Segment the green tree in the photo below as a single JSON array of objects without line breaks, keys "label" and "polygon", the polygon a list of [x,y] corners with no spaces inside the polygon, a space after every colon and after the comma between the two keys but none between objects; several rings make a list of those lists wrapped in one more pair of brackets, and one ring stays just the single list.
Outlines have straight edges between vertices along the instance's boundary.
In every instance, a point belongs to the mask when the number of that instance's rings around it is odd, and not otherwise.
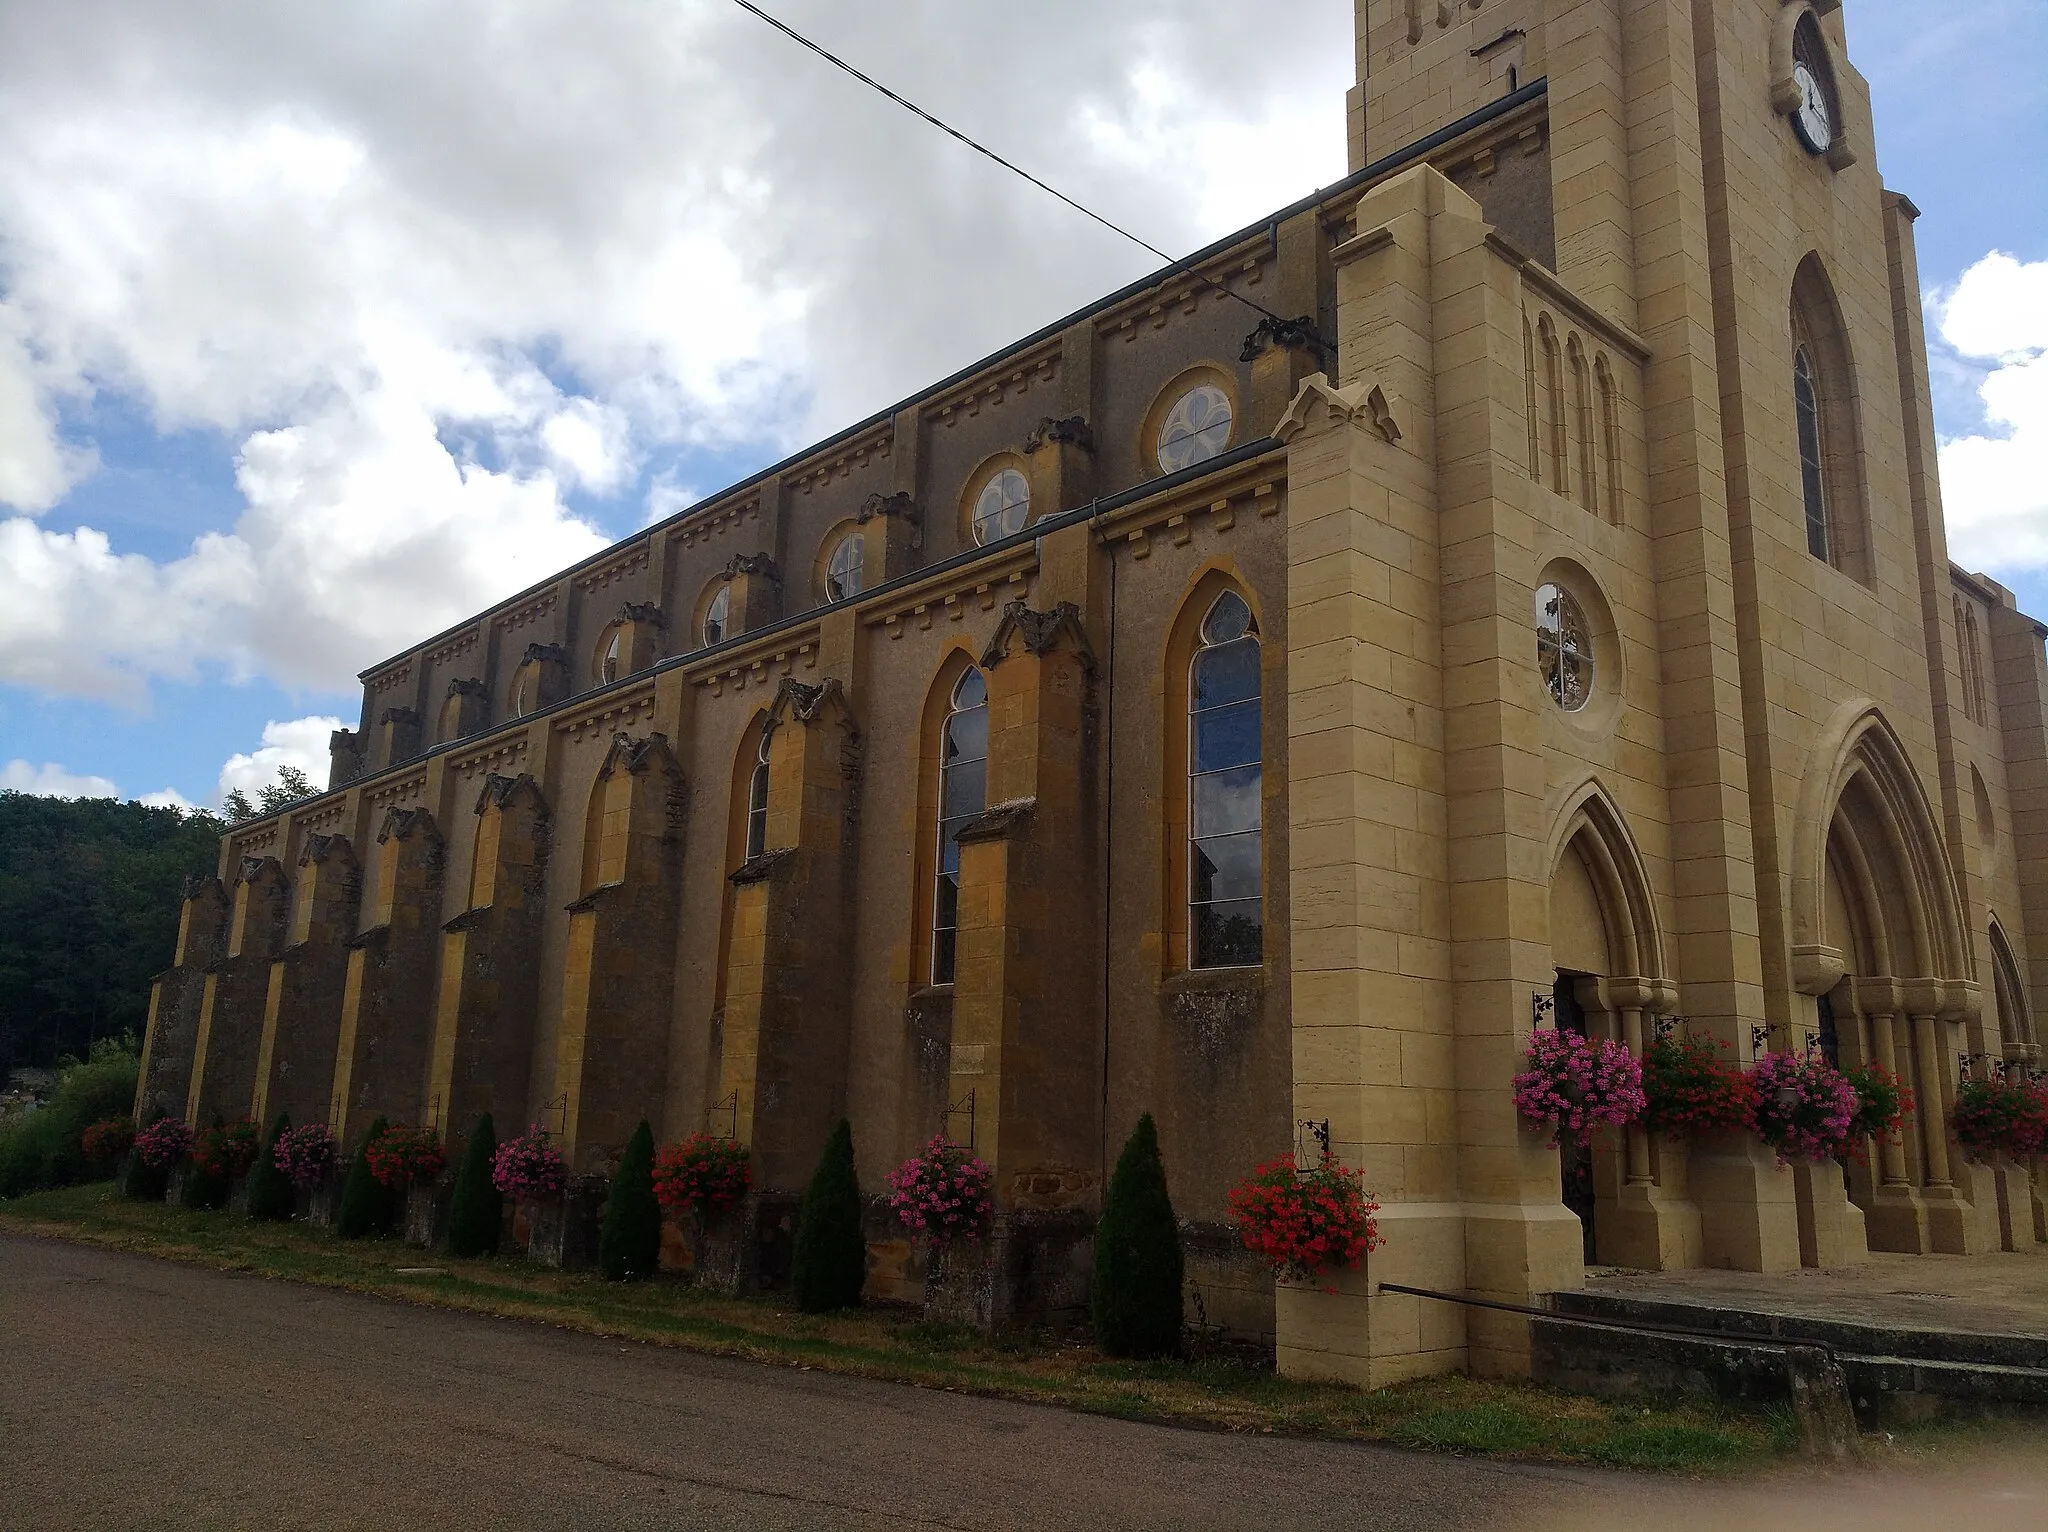
[{"label": "green tree", "polygon": [[223,815],[230,825],[239,825],[259,817],[260,810],[252,803],[244,791],[238,788],[225,795],[222,806]]},{"label": "green tree", "polygon": [[466,1146],[453,1191],[449,1219],[449,1254],[462,1258],[496,1254],[502,1226],[502,1197],[493,1180],[494,1159],[497,1147],[492,1116],[488,1112],[481,1117]]},{"label": "green tree", "polygon": [[378,1116],[352,1159],[343,1188],[335,1225],[336,1234],[344,1239],[389,1235],[395,1219],[394,1200],[389,1189],[377,1180],[371,1171],[368,1156],[369,1145],[382,1135],[389,1126],[385,1117]]},{"label": "green tree", "polygon": [[1125,1145],[1111,1179],[1094,1239],[1091,1308],[1097,1342],[1110,1355],[1143,1358],[1167,1356],[1178,1351],[1182,1324],[1183,1253],[1152,1116],[1145,1113]]},{"label": "green tree", "polygon": [[608,1281],[632,1280],[652,1275],[658,1267],[661,1233],[661,1213],[653,1188],[654,1139],[649,1124],[643,1119],[626,1147],[608,1192],[605,1215],[600,1237],[598,1263],[600,1275]]},{"label": "green tree", "polygon": [[282,767],[277,781],[259,789],[256,812],[259,817],[280,812],[298,802],[315,795],[316,790],[302,771],[295,767],[287,765]]},{"label": "green tree", "polygon": [[866,1250],[862,1227],[862,1206],[857,1179],[850,1123],[843,1117],[834,1128],[802,1201],[795,1235],[792,1280],[800,1309],[806,1312],[823,1312],[858,1305],[866,1273]]},{"label": "green tree", "polygon": [[281,1112],[251,1171],[247,1185],[247,1217],[260,1221],[289,1221],[295,1209],[295,1190],[288,1178],[277,1168],[272,1151],[277,1140],[290,1126],[288,1115]]},{"label": "green tree", "polygon": [[0,790],[0,1077],[16,1065],[55,1066],[67,1058],[87,1059],[99,1039],[139,1038],[146,1025],[151,978],[169,964],[175,947],[184,879],[215,871],[223,823],[211,815],[109,800],[62,800]]}]

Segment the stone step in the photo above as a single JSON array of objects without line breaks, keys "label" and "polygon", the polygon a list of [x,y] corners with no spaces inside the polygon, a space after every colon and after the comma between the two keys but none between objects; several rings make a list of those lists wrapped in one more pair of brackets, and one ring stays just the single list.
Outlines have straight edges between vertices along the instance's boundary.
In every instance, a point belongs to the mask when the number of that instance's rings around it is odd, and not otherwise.
[{"label": "stone step", "polygon": [[1743,1338],[1821,1344],[1846,1354],[2029,1369],[2048,1369],[2048,1336],[1902,1324],[1874,1319],[1841,1319],[1671,1299],[1656,1299],[1589,1289],[1553,1293],[1548,1304],[1554,1311],[1584,1318],[1680,1326]]},{"label": "stone step", "polygon": [[[1818,1344],[1833,1350],[1858,1424],[1868,1429],[1906,1420],[1951,1416],[2048,1413],[2048,1338],[1906,1328],[1587,1292],[1552,1293],[1551,1308],[1594,1324],[1542,1318],[1531,1322],[1535,1380],[1550,1386],[1611,1398],[1679,1396],[1746,1404],[1798,1404],[1799,1361],[1782,1348]],[[1713,1334],[1684,1335],[1626,1329],[1629,1323],[1679,1325]]]}]

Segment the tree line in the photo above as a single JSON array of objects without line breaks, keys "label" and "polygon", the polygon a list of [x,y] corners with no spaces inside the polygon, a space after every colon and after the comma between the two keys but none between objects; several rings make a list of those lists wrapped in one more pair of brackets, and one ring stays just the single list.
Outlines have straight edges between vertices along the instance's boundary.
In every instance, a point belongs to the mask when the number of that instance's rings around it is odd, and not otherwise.
[{"label": "tree line", "polygon": [[253,799],[239,790],[228,794],[221,814],[105,799],[66,800],[0,790],[0,1080],[15,1066],[52,1066],[64,1058],[86,1058],[100,1038],[140,1038],[146,1025],[150,980],[173,961],[184,879],[215,872],[220,837],[229,825],[274,812],[315,792],[303,773],[288,767]]}]

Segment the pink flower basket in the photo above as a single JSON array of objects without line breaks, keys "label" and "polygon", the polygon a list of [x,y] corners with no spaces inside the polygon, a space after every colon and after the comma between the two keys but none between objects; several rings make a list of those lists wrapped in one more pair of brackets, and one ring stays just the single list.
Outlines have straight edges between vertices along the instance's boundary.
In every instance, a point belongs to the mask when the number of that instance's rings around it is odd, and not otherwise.
[{"label": "pink flower basket", "polygon": [[992,1169],[968,1150],[940,1135],[933,1138],[921,1153],[908,1160],[888,1176],[891,1209],[908,1229],[943,1245],[958,1239],[979,1240],[992,1211]]},{"label": "pink flower basket", "polygon": [[1642,1113],[1646,1104],[1641,1064],[1622,1044],[1609,1040],[1592,1041],[1568,1030],[1540,1030],[1532,1035],[1525,1056],[1528,1067],[1512,1081],[1514,1101],[1521,1116],[1532,1124],[1550,1129],[1556,1146],[1570,1139],[1586,1145],[1600,1126],[1624,1127]]},{"label": "pink flower basket", "polygon": [[493,1164],[493,1183],[502,1194],[522,1200],[528,1200],[560,1193],[566,1184],[565,1167],[561,1153],[553,1146],[547,1133],[536,1125],[523,1137],[509,1140],[498,1147]]}]

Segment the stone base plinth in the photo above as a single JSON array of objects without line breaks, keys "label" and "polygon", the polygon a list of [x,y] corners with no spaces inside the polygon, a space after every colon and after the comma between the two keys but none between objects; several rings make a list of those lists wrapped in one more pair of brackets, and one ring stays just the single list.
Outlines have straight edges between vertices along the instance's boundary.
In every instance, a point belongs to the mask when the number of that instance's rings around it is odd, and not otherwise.
[{"label": "stone base plinth", "polygon": [[520,1210],[527,1228],[527,1252],[530,1260],[567,1270],[587,1269],[595,1265],[608,1182],[602,1177],[571,1177],[563,1193],[522,1203]]},{"label": "stone base plinth", "polygon": [[1006,1211],[997,1213],[983,1239],[929,1248],[925,1255],[924,1311],[928,1319],[987,1331],[1016,1323],[1047,1327],[1059,1331],[1078,1331],[1087,1324],[1094,1216],[1078,1210],[1057,1212]]}]

